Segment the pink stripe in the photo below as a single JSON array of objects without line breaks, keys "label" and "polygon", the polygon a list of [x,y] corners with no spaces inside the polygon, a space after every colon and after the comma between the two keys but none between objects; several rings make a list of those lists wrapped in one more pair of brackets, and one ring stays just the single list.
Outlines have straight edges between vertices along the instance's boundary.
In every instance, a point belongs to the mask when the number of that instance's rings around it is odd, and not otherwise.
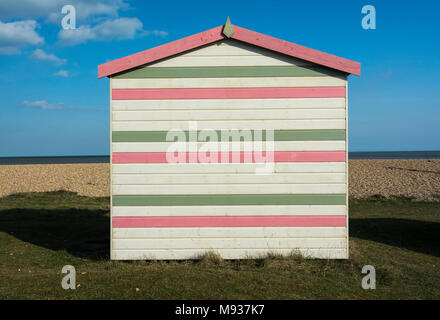
[{"label": "pink stripe", "polygon": [[279,39],[234,25],[233,27],[234,31],[232,38],[238,40],[281,53],[294,57],[306,60],[338,70],[354,74],[360,76],[360,63],[330,54]]},{"label": "pink stripe", "polygon": [[161,99],[254,99],[277,98],[329,98],[346,97],[346,87],[292,87],[270,88],[265,87],[263,88],[176,88],[154,89],[112,89],[112,100],[138,100]]},{"label": "pink stripe", "polygon": [[112,217],[112,226],[115,228],[138,228],[161,227],[331,227],[346,226],[346,216],[340,215],[335,216],[196,216],[169,216],[165,217],[161,216],[145,217]]},{"label": "pink stripe", "polygon": [[274,162],[346,162],[346,155],[345,151],[301,151],[297,152],[289,151],[277,151],[267,155],[266,152],[258,153],[260,152],[222,152],[210,154],[189,152],[181,153],[182,157],[177,157],[173,158],[173,153],[161,152],[116,152],[112,154],[112,162],[115,163],[251,163]]},{"label": "pink stripe", "polygon": [[161,59],[195,48],[223,39],[224,37],[222,34],[223,25],[191,36],[190,36],[156,47],[140,52],[118,59],[108,62],[98,66],[98,77],[100,78],[105,76],[109,76],[116,73],[134,68],[135,67]]}]

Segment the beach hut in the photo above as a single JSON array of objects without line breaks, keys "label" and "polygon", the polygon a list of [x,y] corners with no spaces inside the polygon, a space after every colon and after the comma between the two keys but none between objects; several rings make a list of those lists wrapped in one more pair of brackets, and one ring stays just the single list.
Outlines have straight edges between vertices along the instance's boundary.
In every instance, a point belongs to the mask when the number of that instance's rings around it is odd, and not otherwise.
[{"label": "beach hut", "polygon": [[227,259],[259,257],[269,253],[290,254],[296,252],[312,258],[348,258],[347,76],[351,74],[360,75],[359,63],[239,27],[231,24],[229,18],[224,25],[144,51],[102,64],[98,68],[98,77],[110,77],[111,151],[111,259],[191,259],[207,252],[214,252]]}]

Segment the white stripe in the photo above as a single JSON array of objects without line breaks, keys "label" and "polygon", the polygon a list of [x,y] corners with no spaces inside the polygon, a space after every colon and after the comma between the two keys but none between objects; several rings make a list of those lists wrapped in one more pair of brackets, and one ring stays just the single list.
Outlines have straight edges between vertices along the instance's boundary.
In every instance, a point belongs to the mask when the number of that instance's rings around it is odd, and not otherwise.
[{"label": "white stripe", "polygon": [[227,39],[202,47],[201,47],[183,54],[186,56],[253,56],[251,55],[257,56],[263,54],[267,54],[269,50],[255,46],[251,46],[243,42],[237,41],[231,39]]},{"label": "white stripe", "polygon": [[[143,174],[158,173],[175,174],[202,173],[216,173],[220,174],[225,173],[250,173],[255,174],[257,168],[265,168],[267,164],[251,163],[229,163],[225,164],[221,163],[216,164],[202,163],[177,163],[175,164],[167,163],[161,164],[112,164],[112,170],[113,174]],[[311,173],[315,172],[332,173],[332,172],[345,173],[346,164],[343,162],[315,162],[311,163],[307,162],[293,162],[289,163],[274,163],[274,173]]]},{"label": "white stripe", "polygon": [[209,227],[197,228],[187,227],[181,228],[113,228],[113,239],[143,239],[180,238],[328,238],[345,238],[346,227],[235,227],[231,228]]},{"label": "white stripe", "polygon": [[115,250],[152,249],[240,249],[280,249],[303,248],[345,248],[345,237],[343,238],[255,238],[206,238],[178,239],[177,241],[174,239],[113,239],[113,247]]},{"label": "white stripe", "polygon": [[323,109],[325,108],[334,109],[338,108],[345,109],[345,98],[286,98],[284,99],[185,99],[181,100],[177,99],[169,100],[112,100],[112,110],[116,111],[121,110],[203,110],[219,110],[242,109],[250,109],[254,110],[261,109],[293,109],[297,108],[318,109]]},{"label": "white stripe", "polygon": [[112,195],[152,195],[169,194],[173,195],[178,194],[340,194],[345,193],[345,184],[273,184],[269,185],[243,184],[221,184],[216,185],[112,185]]},{"label": "white stripe", "polygon": [[280,59],[286,59],[294,63],[311,63],[303,60],[285,55],[271,50],[256,46],[252,45],[239,41],[231,39],[227,39],[220,41],[183,53],[181,56],[210,56],[214,59],[219,56],[268,56]]},{"label": "white stripe", "polygon": [[[253,130],[264,129],[276,129],[280,130],[285,129],[345,129],[345,119],[321,119],[319,120],[235,120],[213,121],[197,121],[197,126],[199,130],[227,130],[236,129],[240,130],[247,129]],[[113,121],[113,131],[157,131],[180,130],[189,130],[189,121]]]},{"label": "white stripe", "polygon": [[113,89],[132,89],[155,88],[229,88],[240,87],[244,88],[249,87],[314,87],[337,86],[345,86],[345,80],[331,77],[245,77],[241,78],[163,78],[153,79],[149,78],[145,79],[113,79]]},{"label": "white stripe", "polygon": [[296,65],[303,66],[310,66],[313,64],[306,62],[302,62],[298,60],[289,59],[288,57],[285,58],[265,56],[261,55],[237,56],[215,56],[217,57],[207,56],[182,55],[150,64],[148,67],[194,67],[217,66],[292,66]]},{"label": "white stripe", "polygon": [[177,175],[163,174],[141,174],[129,175],[125,174],[121,175],[115,174],[112,178],[113,185],[126,185],[147,184],[151,185],[162,184],[235,184],[271,184],[294,183],[345,183],[345,173],[284,173],[282,174],[257,175],[255,174],[181,174]]},{"label": "white stripe", "polygon": [[273,206],[265,205],[243,205],[241,206],[115,206],[112,208],[113,212],[113,216],[252,216],[291,215],[346,215],[347,209],[345,205],[295,205],[287,206],[277,205]]},{"label": "white stripe", "polygon": [[121,260],[146,260],[150,259],[154,260],[159,259],[163,260],[180,259],[197,259],[204,253],[213,251],[225,259],[238,259],[259,258],[263,258],[270,254],[279,254],[288,256],[295,253],[299,253],[307,258],[334,259],[344,259],[348,258],[347,251],[346,249],[304,249],[301,248],[297,249],[219,249],[213,250],[187,249],[179,250],[175,249],[157,250],[112,250],[112,259]]},{"label": "white stripe", "polygon": [[194,152],[200,151],[204,154],[209,151],[211,152],[246,151],[284,151],[345,151],[345,141],[274,141],[240,142],[236,142],[200,142],[196,143],[180,142],[116,142],[112,143],[113,152]]},{"label": "white stripe", "polygon": [[172,111],[119,111],[113,112],[113,121],[153,121],[158,120],[177,121],[184,120],[188,121],[215,120],[267,120],[276,119],[281,120],[288,119],[292,120],[297,119],[345,119],[345,109],[296,109],[292,110],[280,109],[273,109],[271,110],[192,110]]}]

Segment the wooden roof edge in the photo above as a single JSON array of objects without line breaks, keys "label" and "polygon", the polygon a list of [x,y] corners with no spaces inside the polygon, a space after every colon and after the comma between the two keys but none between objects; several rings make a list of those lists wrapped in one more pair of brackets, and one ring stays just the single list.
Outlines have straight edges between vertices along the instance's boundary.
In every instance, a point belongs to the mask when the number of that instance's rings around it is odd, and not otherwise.
[{"label": "wooden roof edge", "polygon": [[193,35],[140,52],[121,58],[102,64],[98,66],[98,78],[109,76],[149,63],[165,58],[221,40],[226,38],[230,38],[264,48],[290,56],[318,64],[350,74],[360,75],[360,63],[296,44],[259,33],[237,26],[229,24],[233,29],[233,33],[227,36],[223,33],[224,25],[219,26],[197,34]]}]

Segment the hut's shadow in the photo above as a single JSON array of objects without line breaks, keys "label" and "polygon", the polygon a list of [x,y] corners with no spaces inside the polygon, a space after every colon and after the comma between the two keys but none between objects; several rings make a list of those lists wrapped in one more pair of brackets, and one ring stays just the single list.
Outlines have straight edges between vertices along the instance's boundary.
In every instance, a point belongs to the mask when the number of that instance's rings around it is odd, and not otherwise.
[{"label": "hut's shadow", "polygon": [[350,237],[355,237],[378,242],[427,254],[438,257],[440,257],[440,223],[434,222],[393,218],[366,218],[362,219],[350,219],[349,226]]},{"label": "hut's shadow", "polygon": [[[5,232],[23,241],[53,250],[65,250],[76,257],[95,259],[109,259],[109,247],[110,219],[107,210],[67,209],[56,209],[52,210],[42,209],[17,209],[0,210],[0,231]],[[357,218],[350,220],[350,236],[374,241],[440,257],[440,223],[425,221],[391,218]]]},{"label": "hut's shadow", "polygon": [[109,259],[109,243],[110,221],[107,210],[67,209],[57,209],[53,210],[39,209],[27,209],[17,208],[15,209],[0,210],[0,215],[1,219],[0,226],[0,231],[5,232],[20,240],[53,250],[65,250],[76,257],[95,259]]}]

